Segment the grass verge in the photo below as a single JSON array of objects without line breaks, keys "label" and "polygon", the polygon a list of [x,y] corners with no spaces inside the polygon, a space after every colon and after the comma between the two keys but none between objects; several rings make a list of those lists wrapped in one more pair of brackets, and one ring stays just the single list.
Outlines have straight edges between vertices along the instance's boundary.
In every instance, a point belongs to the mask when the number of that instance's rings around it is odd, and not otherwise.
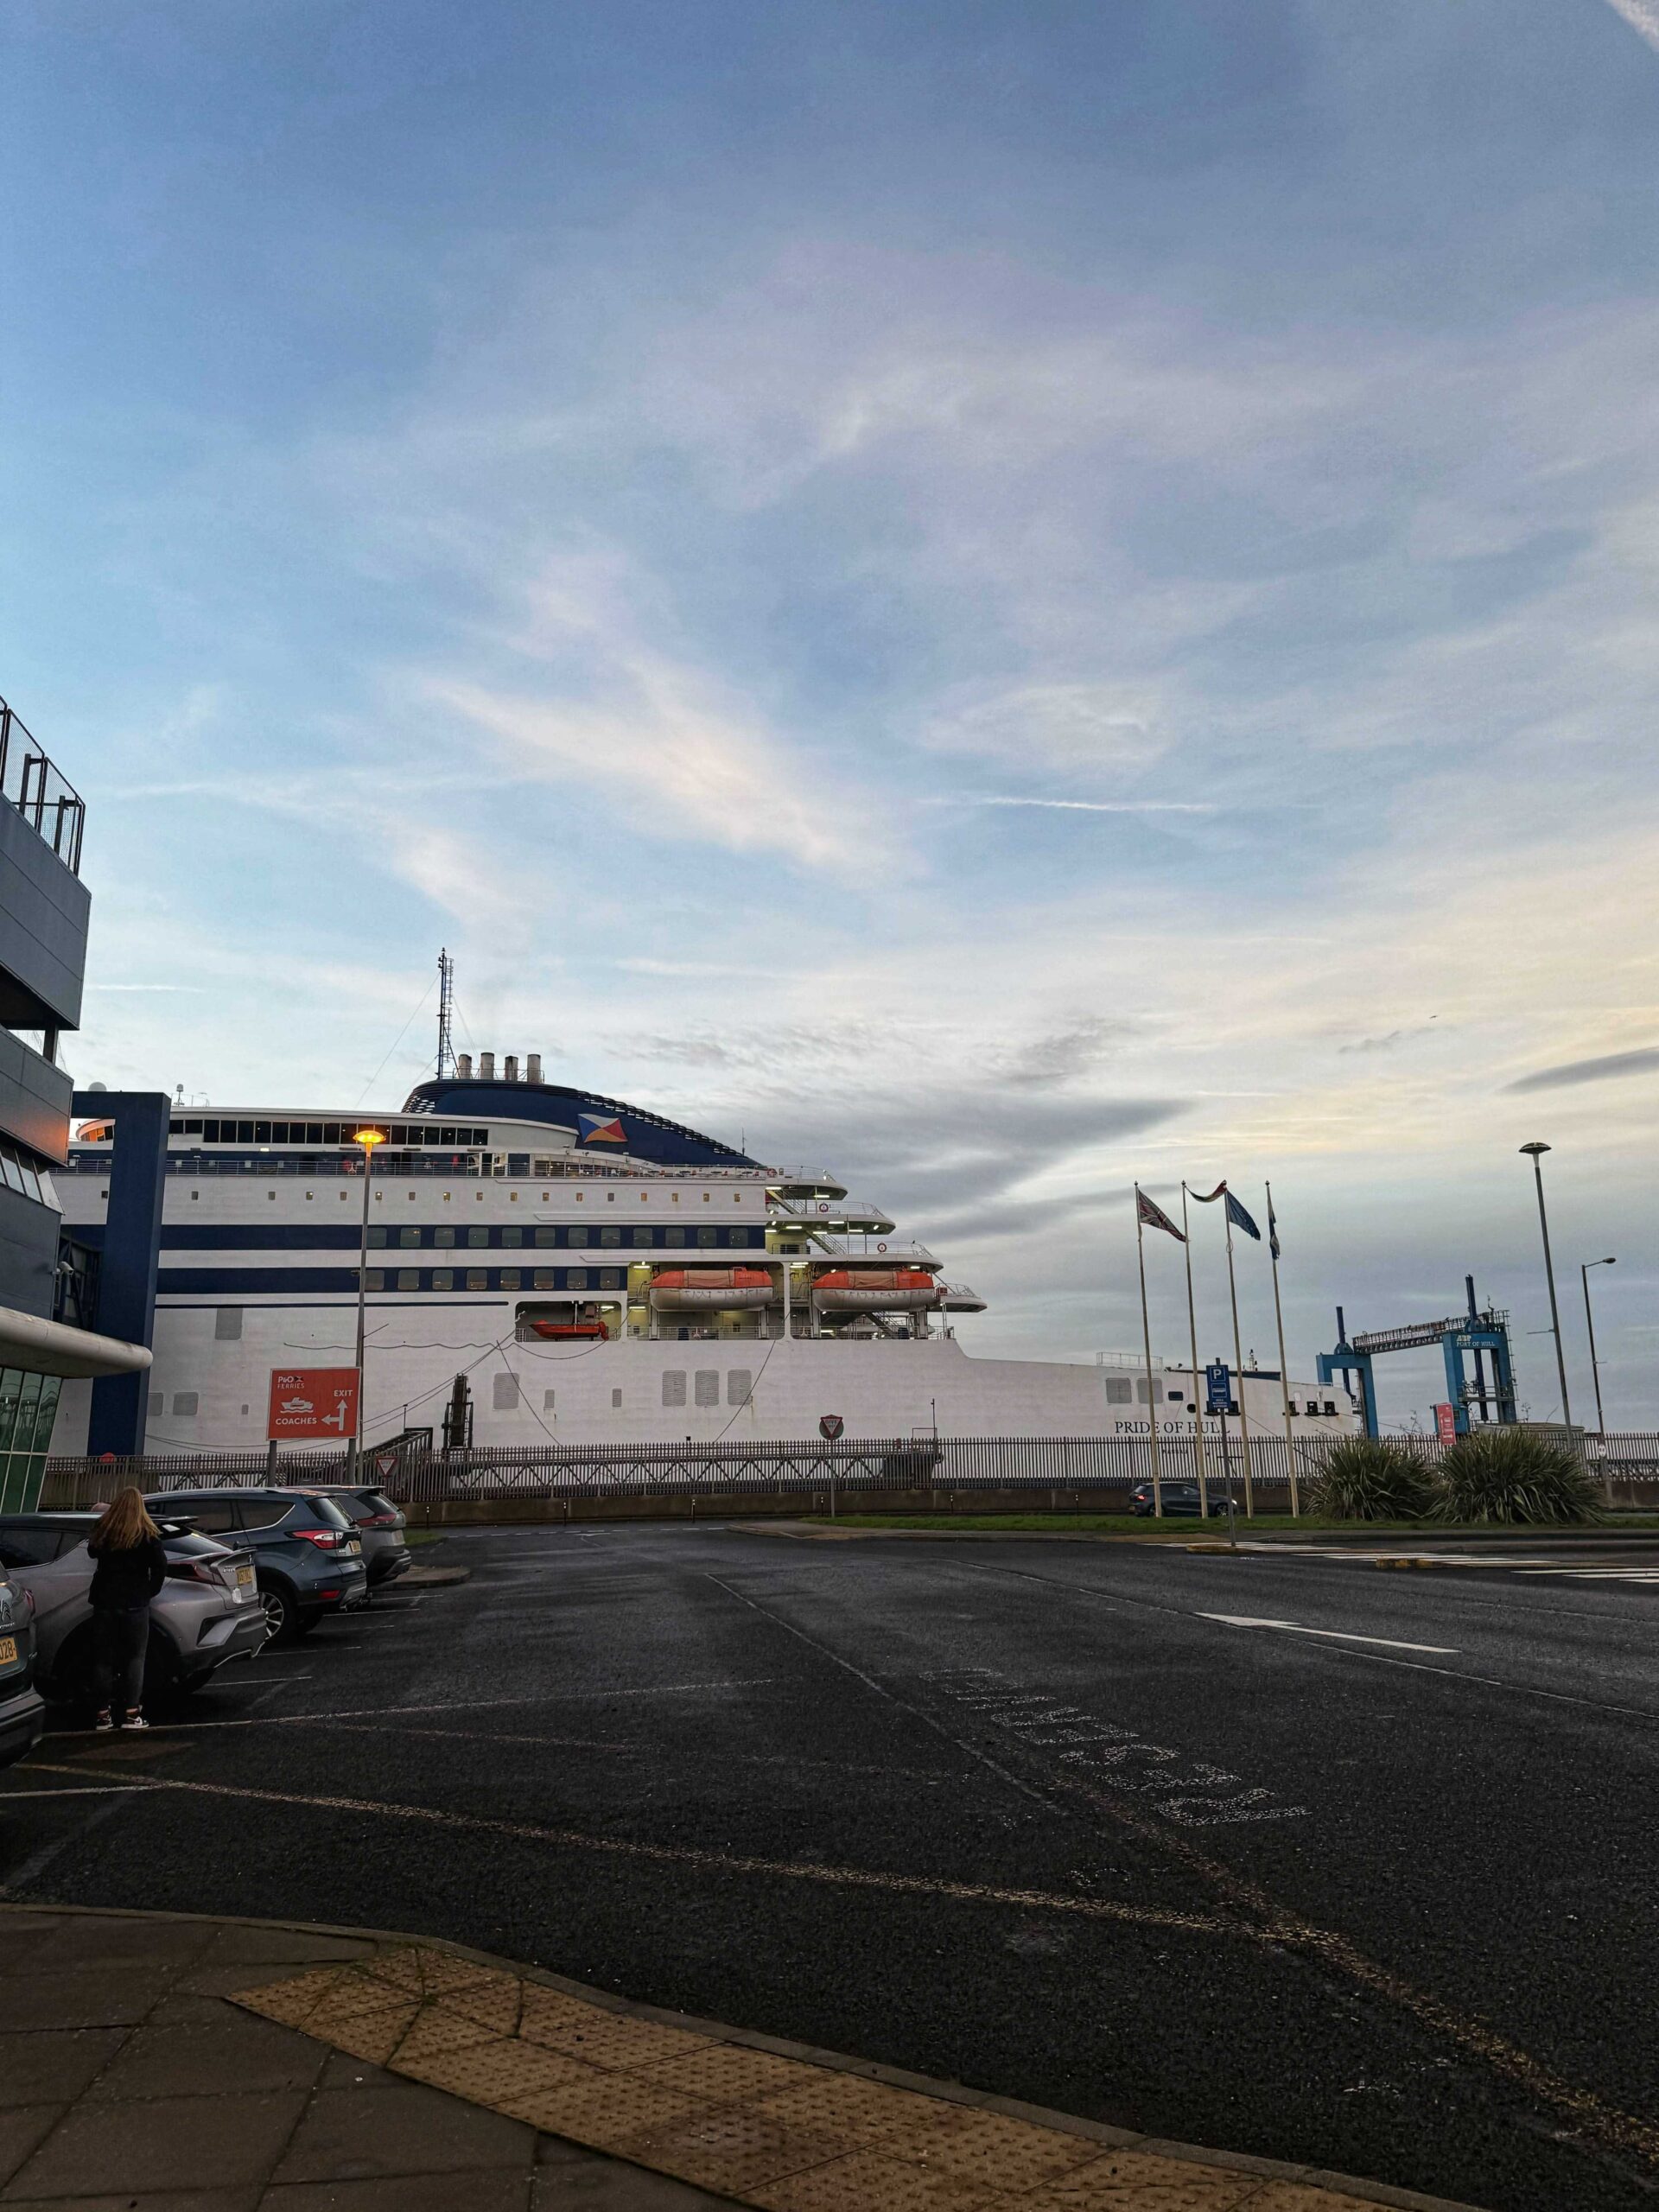
[{"label": "grass verge", "polygon": [[[867,1516],[849,1514],[801,1516],[825,1528],[963,1530],[1011,1533],[1048,1532],[1122,1533],[1162,1540],[1226,1535],[1225,1512],[1205,1522],[1194,1516],[1169,1516],[1163,1522],[1130,1515],[1052,1513],[995,1515],[963,1514]],[[1254,1535],[1330,1531],[1364,1536],[1417,1534],[1441,1536],[1465,1534],[1494,1535],[1492,1523],[1452,1523],[1423,1520],[1391,1522],[1342,1520],[1321,1516],[1260,1515],[1248,1517],[1241,1510],[1235,1516],[1238,1530]],[[1603,1531],[1642,1530],[1659,1532],[1659,1515],[1620,1513],[1599,1525]],[[1548,1530],[1517,1526],[1513,1532],[1517,1541]]]}]

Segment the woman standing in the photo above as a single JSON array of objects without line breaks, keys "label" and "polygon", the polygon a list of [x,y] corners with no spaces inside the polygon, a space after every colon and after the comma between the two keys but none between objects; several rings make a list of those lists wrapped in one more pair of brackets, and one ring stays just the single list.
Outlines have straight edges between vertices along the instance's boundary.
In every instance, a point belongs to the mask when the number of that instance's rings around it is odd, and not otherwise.
[{"label": "woman standing", "polygon": [[115,1726],[111,1690],[119,1688],[121,1728],[139,1730],[149,1726],[139,1712],[149,1623],[149,1605],[166,1580],[166,1560],[156,1528],[137,1487],[128,1486],[107,1506],[87,1543],[96,1566],[89,1594],[93,1617],[93,1681],[99,1707],[95,1726],[100,1731]]}]

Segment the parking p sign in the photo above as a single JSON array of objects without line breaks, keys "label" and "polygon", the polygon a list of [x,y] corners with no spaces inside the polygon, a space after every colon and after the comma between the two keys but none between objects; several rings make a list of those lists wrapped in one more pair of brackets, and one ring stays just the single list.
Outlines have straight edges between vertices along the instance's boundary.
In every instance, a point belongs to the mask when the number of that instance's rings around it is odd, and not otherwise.
[{"label": "parking p sign", "polygon": [[1212,1414],[1224,1414],[1230,1405],[1230,1370],[1224,1363],[1217,1363],[1208,1365],[1205,1370],[1206,1411]]},{"label": "parking p sign", "polygon": [[359,1412],[358,1373],[354,1368],[270,1371],[267,1438],[270,1440],[342,1440],[356,1434]]}]

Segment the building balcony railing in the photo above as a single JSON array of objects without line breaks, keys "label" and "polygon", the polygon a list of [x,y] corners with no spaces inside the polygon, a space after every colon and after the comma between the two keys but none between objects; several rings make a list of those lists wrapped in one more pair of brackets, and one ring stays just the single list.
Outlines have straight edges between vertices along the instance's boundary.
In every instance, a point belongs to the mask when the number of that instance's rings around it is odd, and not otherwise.
[{"label": "building balcony railing", "polygon": [[3,700],[0,698],[0,798],[17,810],[70,870],[78,875],[85,819],[85,803],[37,745],[25,725]]}]

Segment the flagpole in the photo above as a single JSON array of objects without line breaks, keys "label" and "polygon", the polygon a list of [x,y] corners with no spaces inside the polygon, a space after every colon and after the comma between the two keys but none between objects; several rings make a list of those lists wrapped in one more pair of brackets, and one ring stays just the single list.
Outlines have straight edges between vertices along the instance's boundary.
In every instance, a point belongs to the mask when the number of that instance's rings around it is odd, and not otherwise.
[{"label": "flagpole", "polygon": [[1235,1274],[1230,1211],[1223,1208],[1226,1228],[1226,1249],[1238,1387],[1238,1415],[1243,1459],[1247,1520],[1253,1517],[1252,1459],[1249,1431]]},{"label": "flagpole", "polygon": [[1161,1489],[1157,1404],[1152,1377],[1148,1307],[1144,1255],[1144,1226],[1141,1215],[1140,1186],[1136,1183],[1135,1190],[1138,1265],[1143,1326],[1143,1343],[1150,1427],[1151,1459],[1155,1517],[1162,1517]]},{"label": "flagpole", "polygon": [[1265,1185],[1268,1202],[1268,1236],[1281,1371],[1281,1392],[1292,1517],[1300,1517],[1299,1488],[1292,1427],[1292,1414],[1279,1277],[1279,1247],[1271,1192],[1270,1181]]},{"label": "flagpole", "polygon": [[1197,1348],[1195,1308],[1186,1184],[1182,1182],[1182,1224],[1185,1251],[1195,1429],[1196,1469],[1198,1486],[1201,1520],[1207,1522],[1209,1516],[1204,1430],[1204,1391],[1199,1376]]}]

